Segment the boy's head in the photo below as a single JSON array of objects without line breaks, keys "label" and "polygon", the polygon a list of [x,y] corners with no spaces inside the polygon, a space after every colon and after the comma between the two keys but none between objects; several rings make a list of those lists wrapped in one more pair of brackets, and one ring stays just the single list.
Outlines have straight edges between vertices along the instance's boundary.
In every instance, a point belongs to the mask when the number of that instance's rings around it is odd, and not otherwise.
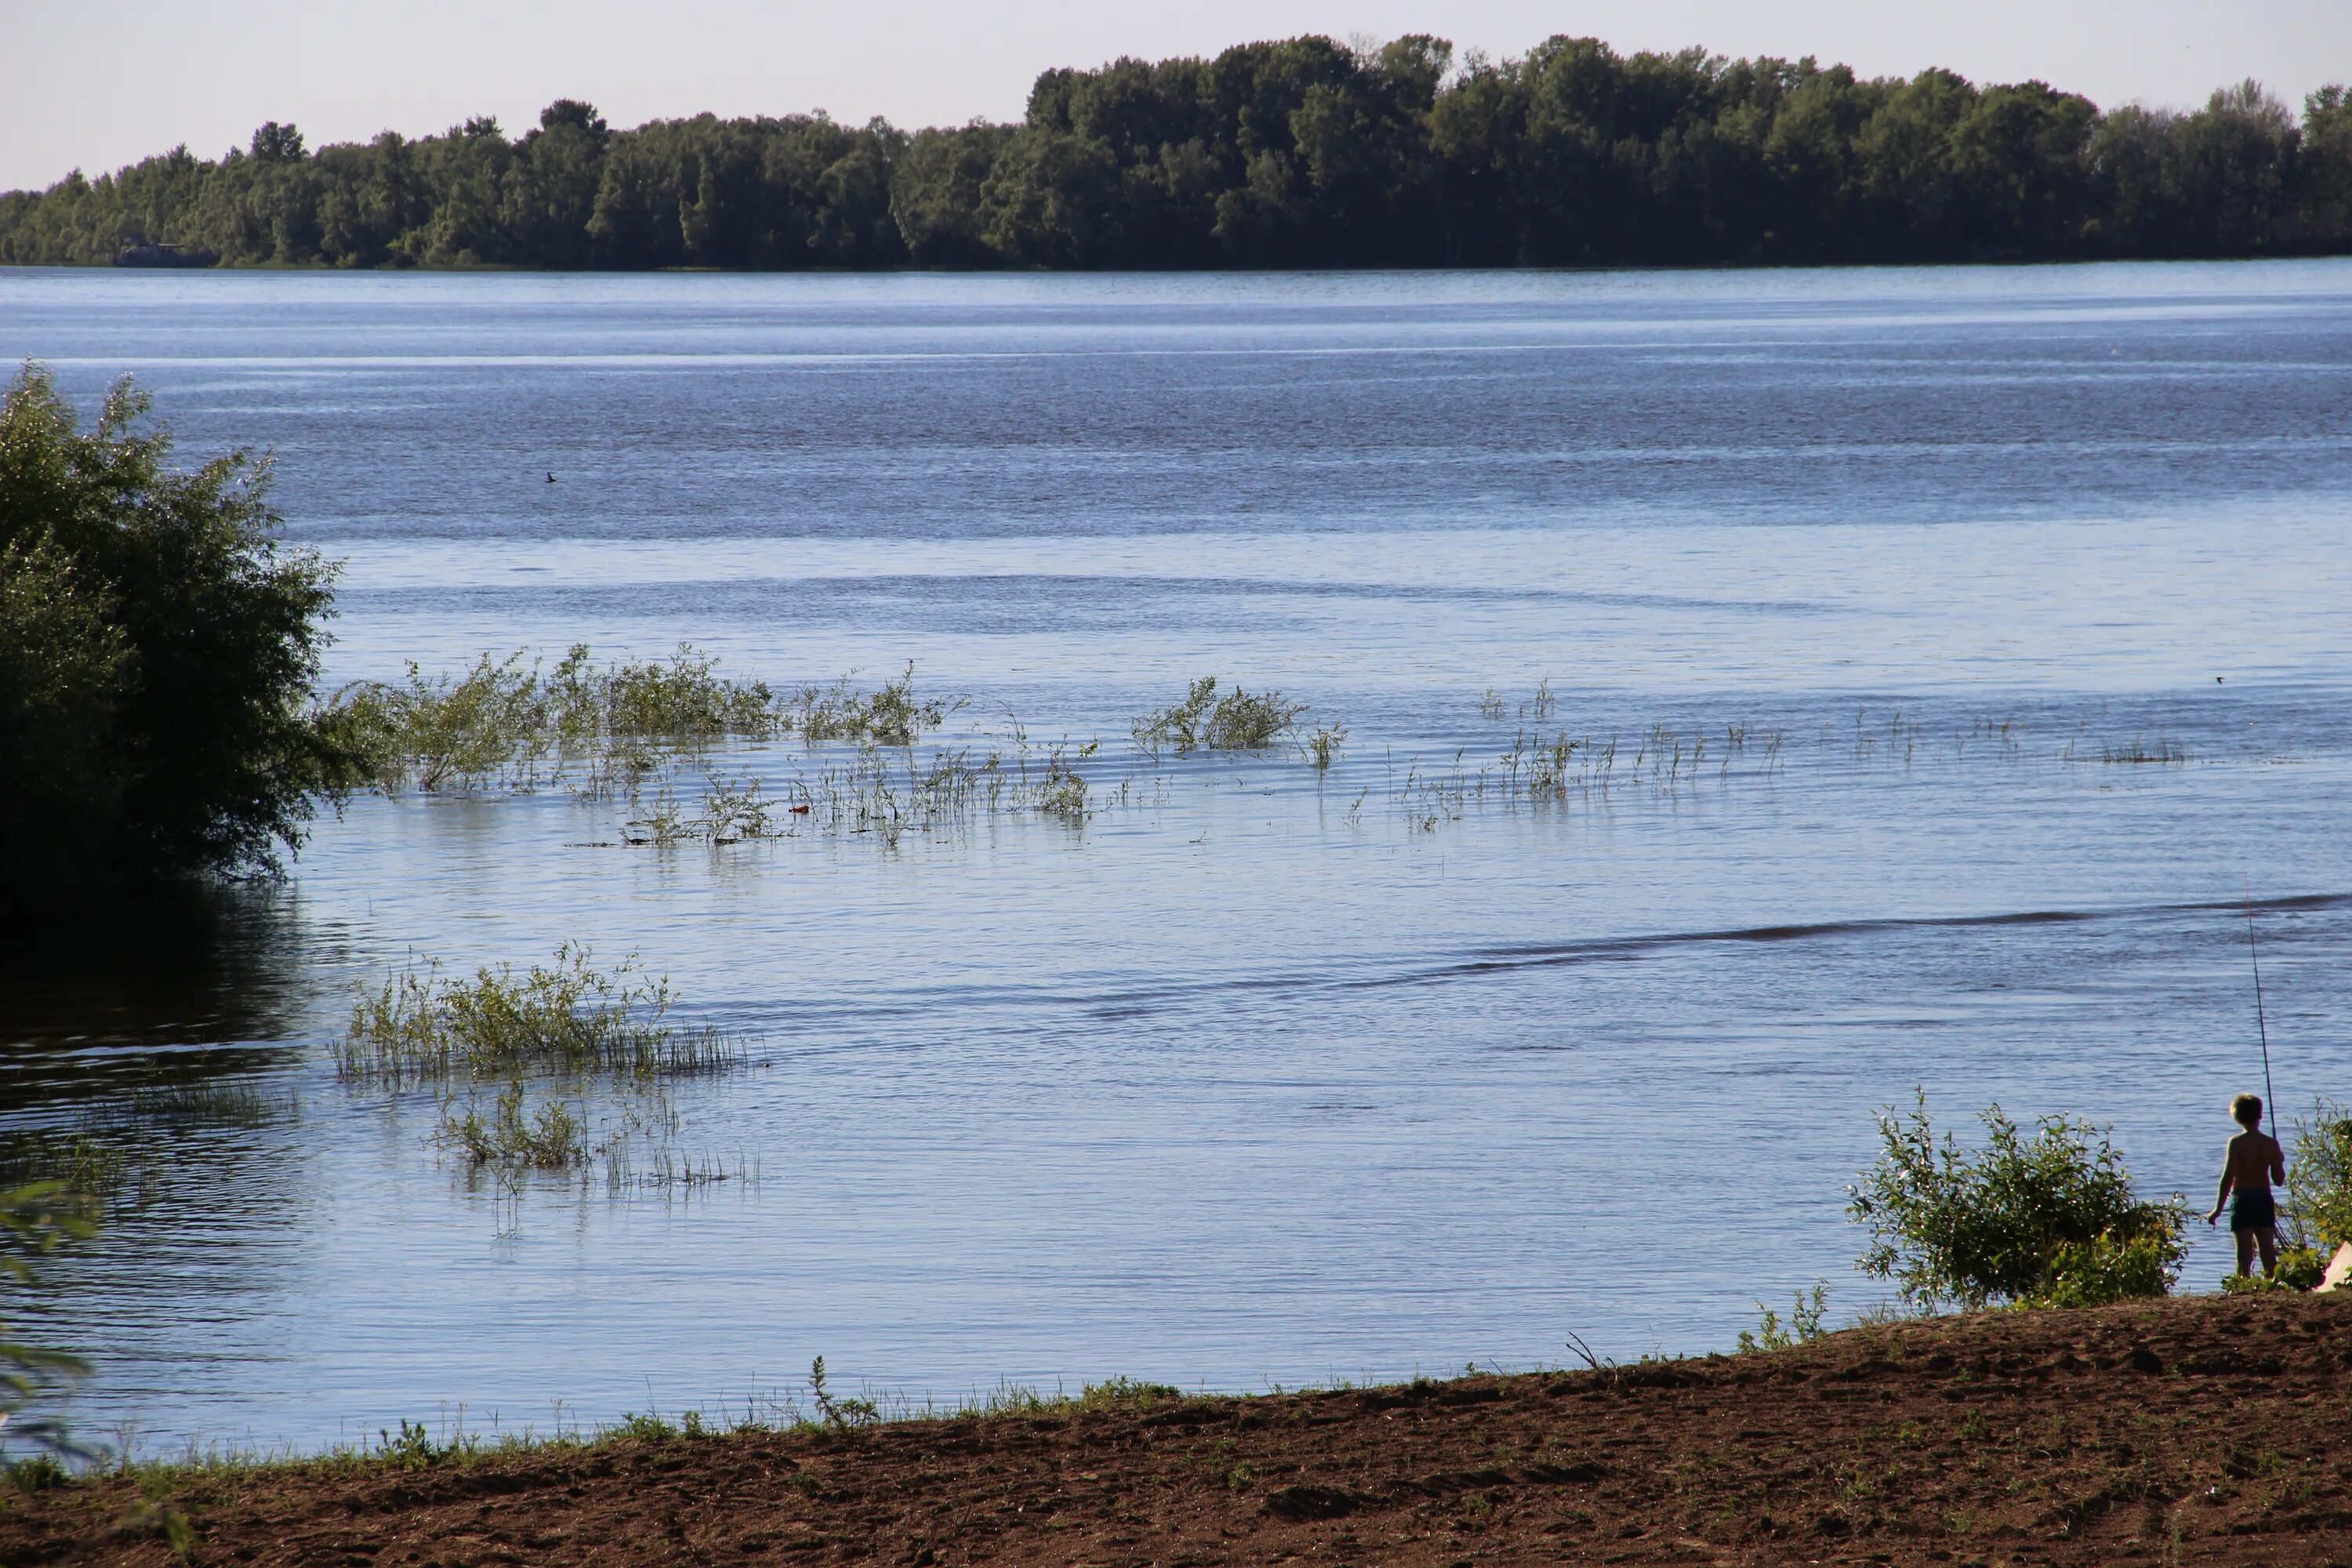
[{"label": "boy's head", "polygon": [[2263,1104],[2260,1097],[2245,1092],[2235,1097],[2231,1104],[2231,1113],[2233,1119],[2243,1127],[2251,1131],[2259,1127],[2263,1110]]}]

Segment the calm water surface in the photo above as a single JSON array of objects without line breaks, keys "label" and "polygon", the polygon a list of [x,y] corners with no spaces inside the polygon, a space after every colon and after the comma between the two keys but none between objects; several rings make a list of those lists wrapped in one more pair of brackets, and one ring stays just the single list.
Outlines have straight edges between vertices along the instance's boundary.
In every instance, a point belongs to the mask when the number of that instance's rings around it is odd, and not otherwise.
[{"label": "calm water surface", "polygon": [[[779,685],[897,673],[968,698],[959,731],[1103,740],[1096,793],[1129,792],[1081,829],[1013,815],[898,842],[817,834],[715,850],[612,847],[622,809],[568,795],[363,800],[320,826],[287,885],[20,945],[0,981],[5,1116],[20,1128],[123,1117],[157,1078],[257,1086],[262,1108],[175,1125],[172,1172],[57,1272],[41,1331],[95,1352],[79,1419],[155,1447],[350,1441],[404,1416],[524,1426],[788,1394],[818,1352],[837,1382],[918,1398],[1123,1373],[1218,1389],[1561,1360],[1570,1330],[1613,1355],[1725,1348],[1766,1297],[1827,1279],[1838,1312],[1870,1302],[1843,1188],[1874,1152],[1870,1111],[1921,1089],[1950,1118],[1989,1101],[2110,1121],[2146,1185],[2209,1191],[2229,1093],[2259,1084],[2242,891],[2257,896],[2280,1097],[2352,1096],[2352,732],[2347,732],[2352,266],[2319,264],[1689,275],[1120,279],[357,277],[0,271],[0,356],[44,360],[79,404],[132,373],[194,455],[240,443],[273,448],[292,535],[345,561],[334,680],[457,668],[486,649],[659,655],[685,639]],[[694,1017],[754,1037],[751,1069],[678,1095],[682,1145],[740,1176],[696,1190],[477,1190],[430,1145],[434,1104],[342,1088],[327,1058],[357,989],[406,961],[531,962],[570,940],[667,972]],[[1134,758],[1127,721],[1208,672],[1289,690],[1349,731],[1342,761]],[[1500,753],[1537,727],[1637,752],[1656,725],[1711,752],[1534,808],[1492,789]],[[726,759],[775,781],[809,763],[782,745]],[[2227,1252],[2200,1226],[2189,1282],[2210,1289]],[[2098,760],[2137,746],[2186,758],[2148,766]]]}]

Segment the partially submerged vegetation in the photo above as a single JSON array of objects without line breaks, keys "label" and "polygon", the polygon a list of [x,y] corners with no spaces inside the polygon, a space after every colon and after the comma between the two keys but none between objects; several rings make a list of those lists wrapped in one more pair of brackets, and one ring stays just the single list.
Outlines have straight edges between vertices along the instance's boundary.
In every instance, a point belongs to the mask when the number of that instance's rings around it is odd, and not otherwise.
[{"label": "partially submerged vegetation", "polygon": [[1220,678],[1211,674],[1193,680],[1182,700],[1136,717],[1130,728],[1136,748],[1153,758],[1167,751],[1181,756],[1201,751],[1233,752],[1266,750],[1288,739],[1307,706],[1275,689],[1251,694],[1237,685],[1219,694]]},{"label": "partially submerged vegetation", "polygon": [[[1179,700],[1134,716],[1125,752],[1107,752],[1100,739],[1037,741],[1018,715],[964,721],[970,700],[918,692],[913,668],[870,689],[848,679],[788,688],[724,676],[710,658],[684,644],[665,661],[598,661],[577,645],[549,672],[520,652],[481,656],[465,675],[349,686],[322,710],[320,724],[385,794],[521,793],[559,785],[586,803],[618,802],[625,810],[607,845],[714,847],[806,836],[863,836],[883,846],[1016,815],[1081,827],[1102,811],[1164,803],[1182,770],[1226,761],[1303,761],[1319,784],[1341,765],[1351,734],[1345,722],[1301,723],[1310,706],[1276,688],[1251,689],[1213,674],[1192,679]],[[1362,786],[1345,820],[1356,826],[1375,786],[1408,826],[1427,831],[1484,805],[1558,807],[1632,790],[1660,794],[1782,776],[1805,743],[1785,727],[1748,720],[1655,721],[1635,731],[1566,725],[1564,697],[1547,678],[1516,702],[1491,686],[1475,702],[1482,721],[1516,723],[1499,751],[1462,746],[1447,759],[1383,753],[1381,783]],[[2015,715],[1980,717],[1935,731],[1915,710],[1856,710],[1850,731],[1828,725],[1803,753],[1818,767],[2024,760],[2024,727]],[[2055,752],[2060,761],[2180,762],[2189,754],[2174,742],[2096,744],[2078,730]]]},{"label": "partially submerged vegetation", "polygon": [[339,1075],[352,1087],[398,1093],[428,1089],[436,1094],[440,1118],[436,1141],[467,1164],[512,1186],[530,1174],[582,1173],[601,1163],[608,1187],[640,1184],[658,1174],[663,1184],[725,1179],[728,1173],[706,1162],[675,1157],[670,1146],[679,1128],[665,1086],[677,1079],[724,1073],[744,1064],[745,1042],[710,1027],[681,1027],[667,1020],[675,1000],[664,977],[646,975],[634,959],[600,969],[587,949],[566,944],[547,965],[484,967],[469,977],[445,977],[430,967],[395,972],[357,1003],[335,1057]]},{"label": "partially submerged vegetation", "polygon": [[828,689],[807,687],[781,695],[762,681],[740,681],[719,675],[715,659],[683,643],[666,661],[596,663],[587,645],[577,645],[548,673],[519,650],[499,658],[485,653],[464,676],[428,678],[412,662],[403,682],[357,682],[338,692],[324,708],[320,724],[345,743],[368,782],[383,793],[531,789],[545,784],[568,784],[592,796],[629,789],[669,760],[696,758],[722,742],[797,735],[813,744],[836,740],[904,748],[943,721],[952,704],[915,696],[911,667],[897,679],[866,692],[845,679]]}]

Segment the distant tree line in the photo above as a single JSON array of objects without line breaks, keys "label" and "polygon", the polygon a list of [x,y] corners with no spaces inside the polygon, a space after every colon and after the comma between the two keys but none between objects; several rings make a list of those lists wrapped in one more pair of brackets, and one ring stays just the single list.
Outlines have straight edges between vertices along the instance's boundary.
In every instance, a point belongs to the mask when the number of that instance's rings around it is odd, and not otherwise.
[{"label": "distant tree line", "polygon": [[127,239],[200,247],[233,265],[584,268],[1170,268],[1829,263],[2311,254],[2352,249],[2352,97],[2338,86],[2311,95],[2300,118],[2252,82],[2219,91],[2197,112],[2097,106],[2035,81],[1980,88],[1945,69],[1876,80],[1807,59],[1730,60],[1701,51],[1621,56],[1595,39],[1555,37],[1521,58],[1495,64],[1424,36],[1359,51],[1312,36],[1190,58],[1046,71],[1034,83],[1024,121],[904,132],[879,120],[854,128],[814,115],[662,121],[615,132],[589,104],[560,100],[519,140],[486,118],[414,142],[394,132],[309,152],[295,127],[272,122],[216,163],[178,149],[92,182],[76,173],[46,191],[0,195],[0,263],[104,264]]}]

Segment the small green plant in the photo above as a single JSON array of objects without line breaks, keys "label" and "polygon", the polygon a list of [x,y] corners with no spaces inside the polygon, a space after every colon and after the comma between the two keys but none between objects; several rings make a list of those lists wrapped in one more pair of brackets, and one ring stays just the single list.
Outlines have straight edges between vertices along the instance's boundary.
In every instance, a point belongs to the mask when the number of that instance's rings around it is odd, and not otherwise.
[{"label": "small green plant", "polygon": [[1911,1115],[1880,1114],[1882,1158],[1850,1191],[1849,1215],[1871,1232],[1871,1244],[1859,1261],[1865,1273],[1895,1280],[1908,1303],[1929,1310],[1945,1301],[1977,1309],[1994,1301],[2075,1304],[2166,1293],[2176,1277],[2188,1213],[2184,1200],[2141,1201],[2107,1133],[2057,1117],[2042,1118],[2031,1138],[1995,1104],[1980,1114],[1988,1137],[1982,1150],[1965,1151],[1950,1134],[1937,1138],[1921,1094]]},{"label": "small green plant", "polygon": [[133,1502],[114,1527],[114,1534],[122,1540],[161,1539],[176,1560],[185,1561],[193,1555],[197,1542],[195,1531],[184,1513],[167,1499],[142,1499]]},{"label": "small green plant", "polygon": [[526,1086],[519,1077],[499,1096],[491,1115],[485,1120],[477,1103],[469,1100],[461,1116],[451,1104],[444,1109],[439,1139],[462,1152],[471,1163],[517,1174],[525,1171],[563,1172],[586,1163],[589,1154],[582,1119],[562,1099],[544,1099],[533,1114],[525,1114]]},{"label": "small green plant", "polygon": [[681,1435],[679,1427],[652,1414],[631,1413],[625,1415],[615,1430],[619,1435],[635,1441],[651,1444],[669,1441]]},{"label": "small green plant", "polygon": [[880,1419],[880,1410],[873,1401],[862,1398],[838,1397],[830,1394],[824,1358],[820,1355],[814,1359],[809,1377],[812,1399],[816,1405],[824,1423],[835,1426],[852,1426],[868,1425]]},{"label": "small green plant", "polygon": [[796,731],[810,744],[837,740],[901,749],[912,746],[925,730],[938,727],[961,702],[916,698],[911,662],[899,678],[870,693],[859,693],[845,679],[829,690],[804,687],[783,706],[784,729]]},{"label": "small green plant", "polygon": [[1484,692],[1479,700],[1477,706],[1481,717],[1489,721],[1499,721],[1505,717],[1507,710],[1505,700],[1496,689],[1490,686]]},{"label": "small green plant", "polygon": [[1790,1321],[1784,1325],[1778,1313],[1759,1300],[1755,1303],[1761,1316],[1759,1328],[1756,1331],[1741,1331],[1738,1340],[1740,1353],[1782,1351],[1813,1341],[1822,1335],[1828,1292],[1826,1282],[1819,1281],[1809,1290],[1795,1291]]},{"label": "small green plant", "polygon": [[7,1468],[9,1479],[20,1491],[32,1494],[52,1489],[64,1484],[70,1477],[65,1468],[52,1454],[44,1452],[9,1464]]},{"label": "small green plant", "polygon": [[1087,1408],[1102,1408],[1127,1405],[1146,1405],[1182,1398],[1181,1391],[1173,1385],[1136,1380],[1119,1376],[1107,1381],[1084,1385],[1079,1404]]},{"label": "small green plant", "polygon": [[575,644],[550,676],[519,649],[501,658],[485,652],[461,678],[427,677],[412,662],[402,682],[362,681],[345,687],[318,710],[315,723],[351,755],[366,779],[387,795],[413,785],[423,792],[476,789],[493,783],[521,789],[537,782],[542,763],[559,777],[576,763],[585,769],[592,795],[630,784],[657,763],[659,747],[693,754],[726,738],[766,739],[792,726],[793,717],[764,683],[723,679],[710,658],[683,643],[666,662],[593,665],[588,647]]},{"label": "small green plant", "polygon": [[461,1456],[463,1442],[455,1439],[446,1443],[436,1443],[425,1424],[404,1419],[400,1420],[397,1436],[389,1430],[380,1429],[376,1458],[395,1468],[412,1469],[431,1468]]},{"label": "small green plant", "polygon": [[1313,765],[1318,772],[1327,772],[1339,754],[1348,732],[1344,725],[1318,727],[1307,740],[1306,748]]},{"label": "small green plant", "polygon": [[1260,751],[1276,744],[1291,732],[1308,705],[1290,700],[1276,689],[1253,695],[1237,687],[1220,697],[1218,677],[1205,676],[1192,681],[1182,702],[1139,716],[1131,722],[1131,732],[1137,747],[1153,757],[1170,750],[1181,756],[1196,751]]}]

